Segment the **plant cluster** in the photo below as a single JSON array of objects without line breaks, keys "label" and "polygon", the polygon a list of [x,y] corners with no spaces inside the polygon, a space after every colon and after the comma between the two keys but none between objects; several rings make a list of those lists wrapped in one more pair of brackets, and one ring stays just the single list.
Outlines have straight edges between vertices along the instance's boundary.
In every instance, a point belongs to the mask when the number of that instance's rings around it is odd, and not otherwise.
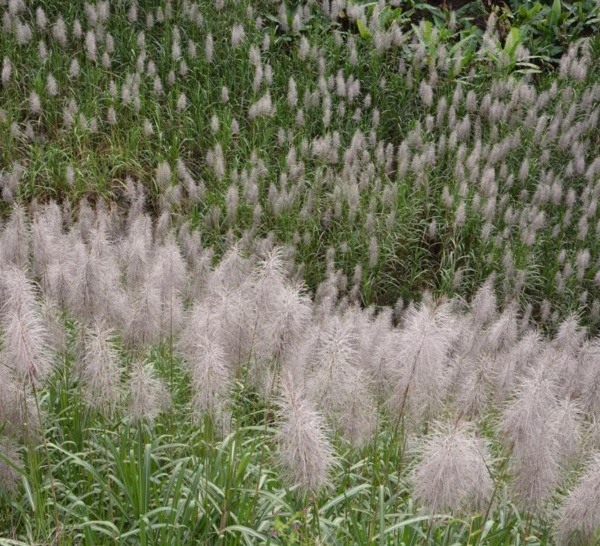
[{"label": "plant cluster", "polygon": [[[325,37],[327,49],[309,41],[309,31],[338,16],[342,4],[329,6],[326,19],[308,6],[298,6],[288,33],[280,34],[290,8],[282,12],[279,25],[270,25],[269,6],[208,6],[210,19],[193,3],[146,10],[104,3],[56,15],[15,1],[2,12],[4,21],[0,126],[3,135],[1,187],[4,201],[56,198],[74,204],[82,197],[126,201],[129,186],[140,181],[149,191],[152,210],[162,218],[202,225],[204,238],[220,256],[231,241],[269,235],[279,243],[294,247],[305,266],[305,280],[312,291],[327,277],[326,261],[335,260],[352,295],[367,304],[393,304],[400,295],[411,301],[424,289],[468,296],[493,272],[497,272],[497,287],[510,299],[517,297],[534,306],[538,319],[559,318],[579,309],[593,325],[598,313],[595,240],[598,158],[595,153],[599,90],[592,42],[574,43],[561,61],[558,80],[539,84],[484,68],[485,63],[512,63],[503,48],[517,55],[519,47],[501,43],[492,18],[475,58],[451,47],[433,29],[427,46],[416,35],[407,38],[397,25],[381,26],[376,12],[368,19],[374,43],[361,43],[355,36],[335,31]],[[470,65],[470,75],[463,80],[451,79]]]},{"label": "plant cluster", "polygon": [[[356,463],[378,469],[373,477],[357,472],[365,492],[380,480],[384,502],[402,502],[408,493],[426,514],[473,518],[469,532],[482,534],[489,518],[509,502],[526,518],[525,535],[535,528],[555,535],[561,544],[590,543],[600,529],[598,490],[597,454],[600,443],[600,346],[572,316],[562,321],[554,338],[544,338],[513,303],[499,312],[491,280],[483,284],[469,306],[459,299],[435,299],[427,293],[421,303],[377,312],[340,297],[334,269],[312,299],[297,278],[298,270],[269,239],[257,240],[245,251],[237,243],[212,267],[212,252],[201,245],[198,231],[168,229],[143,211],[144,192],[139,187],[125,217],[82,204],[76,223],[54,203],[35,209],[30,223],[23,208],[17,205],[1,234],[2,343],[0,376],[4,493],[27,514],[17,495],[19,478],[44,501],[47,519],[39,518],[41,507],[32,505],[38,531],[95,542],[101,537],[137,536],[148,544],[175,537],[185,543],[202,533],[209,539],[241,531],[227,505],[232,496],[250,497],[251,514],[266,509],[262,496],[279,491],[308,506],[343,484],[333,482],[336,465],[347,475]],[[241,469],[228,478],[219,518],[205,506],[195,531],[180,523],[178,507],[167,504],[165,519],[157,517],[165,498],[171,504],[173,491],[151,486],[140,473],[162,468],[153,451],[159,450],[166,459],[183,449],[157,434],[163,427],[171,433],[180,426],[204,444],[188,447],[195,456],[211,457],[222,438],[234,443],[249,441],[248,429],[257,429],[262,446],[240,454],[239,466],[254,464],[256,492],[243,483]],[[246,512],[246,525],[264,538],[268,526],[285,535],[314,532],[312,525],[294,523],[290,531],[270,513],[257,529]],[[102,434],[139,443],[124,477],[118,478],[119,448],[99,439]],[[155,492],[134,501],[124,479]],[[80,489],[86,486],[108,488],[100,502]],[[377,532],[392,541],[384,513]],[[352,531],[343,527],[339,534],[326,530],[333,541]],[[557,525],[544,527],[547,516],[554,516]],[[177,480],[199,479],[182,472]],[[261,468],[271,468],[267,485]],[[24,524],[9,516],[17,530]],[[125,512],[137,505],[135,518]]]},{"label": "plant cluster", "polygon": [[[363,39],[372,40],[375,32],[373,27],[379,25],[386,28],[396,25],[408,40],[413,34],[422,46],[435,55],[439,40],[454,51],[461,50],[468,66],[481,49],[488,35],[489,16],[493,17],[497,27],[499,40],[492,55],[496,60],[521,73],[538,73],[558,65],[560,58],[574,41],[594,35],[600,20],[600,6],[594,0],[539,2],[516,0],[509,2],[468,2],[452,0],[447,3],[408,0],[404,2],[378,3],[351,2],[348,14],[344,11],[337,21],[341,26],[351,29]],[[457,74],[462,69],[456,66]]]},{"label": "plant cluster", "polygon": [[[286,3],[243,0],[73,3],[0,0],[0,203],[5,221],[0,228],[0,531],[0,544],[51,542],[60,544],[321,543],[440,544],[594,543],[599,534],[600,354],[596,331],[600,321],[599,196],[600,39],[574,39],[594,24],[597,6],[570,3],[496,10],[470,31],[461,16],[416,4]],[[562,51],[528,44],[561,24],[563,53],[553,74],[541,74],[536,60],[551,63]],[[413,20],[426,10],[434,19]]]}]

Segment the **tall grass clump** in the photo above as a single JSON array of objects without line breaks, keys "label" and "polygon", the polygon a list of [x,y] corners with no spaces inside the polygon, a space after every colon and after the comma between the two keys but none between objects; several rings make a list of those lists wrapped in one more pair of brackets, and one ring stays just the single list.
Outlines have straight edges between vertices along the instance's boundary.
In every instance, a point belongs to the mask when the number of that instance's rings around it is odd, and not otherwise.
[{"label": "tall grass clump", "polygon": [[[313,291],[327,276],[327,251],[333,250],[347,296],[366,304],[391,305],[400,297],[417,300],[423,289],[468,297],[493,272],[502,298],[528,300],[534,315],[550,327],[570,312],[578,311],[594,326],[599,309],[595,243],[598,160],[593,148],[597,130],[596,41],[572,43],[554,75],[521,76],[505,66],[501,32],[491,17],[480,49],[465,55],[434,33],[427,45],[423,31],[407,32],[399,19],[385,24],[387,8],[338,4],[325,10],[308,4],[296,7],[239,4],[225,7],[169,3],[157,7],[137,6],[134,19],[126,5],[91,4],[61,11],[59,4],[38,20],[37,9],[4,10],[1,130],[5,149],[0,163],[4,200],[66,198],[71,204],[84,197],[127,201],[138,182],[147,188],[151,211],[163,218],[159,233],[188,219],[205,228],[204,238],[221,255],[233,237],[246,241],[269,234],[281,244],[293,246],[306,270],[305,281]],[[360,21],[370,37],[339,27],[338,14],[345,13],[351,29]],[[21,63],[40,77],[16,81]],[[46,55],[38,55],[39,43],[45,43]],[[435,56],[423,54],[436,43]],[[132,265],[131,275],[139,275],[139,265]]]},{"label": "tall grass clump", "polygon": [[[600,453],[600,308],[599,199],[600,39],[569,40],[560,61],[526,49],[531,37],[504,27],[512,19],[487,12],[469,32],[459,11],[338,1],[319,3],[192,1],[48,3],[0,0],[0,533],[0,544],[468,544],[593,544],[600,539],[598,460]],[[575,7],[555,3],[544,19],[567,16]],[[595,8],[587,6],[581,25],[593,25]]]},{"label": "tall grass clump", "polygon": [[[314,297],[296,283],[293,256],[264,238],[248,251],[235,244],[221,260],[205,266],[201,285],[192,289],[197,270],[193,262],[209,251],[186,229],[147,239],[147,265],[130,277],[130,262],[139,263],[139,255],[125,252],[131,236],[126,217],[109,216],[100,204],[83,212],[90,227],[82,232],[83,222],[56,221],[54,237],[75,243],[74,264],[98,252],[112,266],[116,312],[111,314],[104,292],[88,290],[86,311],[68,297],[61,301],[36,264],[51,260],[28,238],[24,269],[8,263],[2,271],[3,318],[2,323],[2,473],[6,500],[1,516],[17,537],[26,536],[19,513],[26,513],[36,525],[35,536],[100,543],[138,534],[157,541],[238,540],[240,535],[260,539],[302,531],[307,542],[322,537],[339,542],[349,535],[358,542],[377,536],[397,540],[422,534],[433,544],[449,533],[458,540],[481,535],[499,516],[505,519],[499,535],[556,536],[566,543],[582,532],[588,538],[598,531],[592,512],[585,512],[581,530],[575,523],[581,488],[592,488],[593,472],[585,473],[598,448],[595,403],[588,382],[597,376],[596,341],[572,316],[563,320],[553,338],[537,332],[531,320],[513,305],[499,310],[491,282],[484,283],[471,302],[426,295],[422,301],[397,310],[364,308],[339,295],[333,276]],[[155,335],[121,317],[155,320],[149,311],[139,316],[140,292],[148,281],[156,294]],[[56,505],[56,511],[41,511],[19,502],[21,487]],[[185,491],[196,491],[201,504],[188,507]],[[52,217],[54,203],[39,209],[37,219]],[[160,226],[142,210],[152,233]],[[73,266],[73,278],[92,279]],[[88,486],[104,492],[99,497],[86,494]],[[171,512],[172,503],[183,503],[182,512]],[[547,517],[556,513],[556,528]]]}]

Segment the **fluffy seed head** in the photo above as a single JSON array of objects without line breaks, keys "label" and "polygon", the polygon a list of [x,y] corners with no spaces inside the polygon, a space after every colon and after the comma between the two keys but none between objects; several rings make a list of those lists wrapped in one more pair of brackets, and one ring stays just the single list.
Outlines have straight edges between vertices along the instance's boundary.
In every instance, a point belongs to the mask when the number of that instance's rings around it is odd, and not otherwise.
[{"label": "fluffy seed head", "polygon": [[41,6],[37,8],[36,13],[36,24],[38,28],[38,29],[43,30],[46,28],[47,24],[47,18],[45,13]]},{"label": "fluffy seed head", "polygon": [[2,67],[1,80],[3,85],[5,86],[9,83],[12,73],[12,65],[10,60],[8,57],[4,57]]},{"label": "fluffy seed head", "polygon": [[177,109],[180,113],[181,112],[185,111],[187,107],[187,98],[185,94],[186,93],[181,93],[177,101]]},{"label": "fluffy seed head", "polygon": [[245,38],[245,30],[243,25],[238,23],[233,25],[231,33],[231,45],[233,49],[237,48],[244,42]]},{"label": "fluffy seed head", "polygon": [[202,415],[206,413],[216,422],[220,421],[229,402],[229,392],[231,388],[230,371],[226,364],[226,354],[219,341],[214,336],[206,335],[201,335],[196,338],[193,349],[187,351],[186,361],[192,372],[192,381],[193,395],[192,402],[197,414]]},{"label": "fluffy seed head", "polygon": [[25,271],[29,264],[30,235],[26,211],[20,204],[16,204],[3,232],[1,236],[1,242],[0,253],[5,263],[12,264]]},{"label": "fluffy seed head", "polygon": [[171,183],[172,175],[171,169],[167,161],[163,161],[158,164],[156,171],[156,181],[158,188],[164,191]]},{"label": "fluffy seed head", "polygon": [[88,405],[109,415],[113,412],[120,398],[121,370],[118,353],[113,339],[111,330],[97,322],[86,330],[84,342],[84,349],[80,364],[80,376],[84,386],[84,396]]},{"label": "fluffy seed head", "polygon": [[431,86],[424,80],[422,80],[419,87],[419,94],[424,105],[428,107],[432,106],[433,100],[433,91]]},{"label": "fluffy seed head", "polygon": [[35,385],[40,383],[50,372],[52,368],[52,363],[47,353],[48,333],[41,318],[34,286],[21,269],[13,266],[2,271],[0,281],[4,302],[0,318],[3,330],[3,344],[0,356],[5,365],[11,368],[20,382]]},{"label": "fluffy seed head", "polygon": [[159,340],[161,332],[161,315],[162,307],[160,286],[156,283],[157,279],[151,275],[147,280],[136,289],[131,297],[132,303],[131,302],[132,311],[127,323],[126,334],[126,342],[129,347],[140,348],[148,347]]},{"label": "fluffy seed head", "polygon": [[556,486],[559,475],[558,459],[560,454],[556,426],[557,410],[554,381],[543,367],[535,370],[531,376],[523,380],[516,397],[504,411],[502,425],[505,439],[510,449],[511,489],[520,507],[529,512],[540,511]]},{"label": "fluffy seed head", "polygon": [[466,511],[483,509],[491,494],[493,483],[488,470],[489,453],[483,440],[476,437],[472,427],[465,423],[452,426],[437,424],[433,432],[425,440],[422,449],[422,460],[415,469],[412,478],[415,496],[429,514],[434,514],[448,510],[455,514],[462,514]]},{"label": "fluffy seed head", "polygon": [[329,483],[328,477],[330,469],[333,463],[333,450],[326,436],[324,420],[305,397],[303,393],[293,384],[292,379],[288,376],[282,380],[281,395],[279,402],[277,440],[279,447],[278,458],[283,471],[284,479],[290,484],[297,487],[303,493],[313,494]]},{"label": "fluffy seed head", "polygon": [[208,34],[206,37],[205,42],[205,57],[207,62],[212,63],[214,56],[214,42],[212,34]]},{"label": "fluffy seed head", "polygon": [[411,306],[404,314],[404,323],[395,340],[396,349],[394,358],[390,363],[390,373],[395,383],[394,390],[389,403],[394,409],[403,412],[407,411],[419,417],[429,417],[437,410],[446,380],[445,366],[454,334],[454,326],[448,303],[437,303],[426,299],[419,307]]},{"label": "fluffy seed head", "polygon": [[130,394],[130,416],[133,421],[141,421],[146,420],[152,422],[162,410],[166,409],[170,404],[170,397],[165,385],[161,379],[157,376],[156,372],[151,364],[143,362],[136,362],[133,366],[129,382]]},{"label": "fluffy seed head", "polygon": [[600,531],[600,454],[596,454],[594,458],[588,465],[578,484],[568,496],[563,506],[559,509],[556,527],[556,541],[559,546],[581,546],[594,544],[598,538]]},{"label": "fluffy seed head", "polygon": [[42,113],[42,109],[41,100],[38,94],[34,91],[31,91],[29,98],[29,106],[31,113],[35,115],[39,115]]},{"label": "fluffy seed head", "polygon": [[92,61],[97,61],[97,54],[96,37],[94,31],[90,30],[86,34],[85,40],[86,54],[88,59]]}]

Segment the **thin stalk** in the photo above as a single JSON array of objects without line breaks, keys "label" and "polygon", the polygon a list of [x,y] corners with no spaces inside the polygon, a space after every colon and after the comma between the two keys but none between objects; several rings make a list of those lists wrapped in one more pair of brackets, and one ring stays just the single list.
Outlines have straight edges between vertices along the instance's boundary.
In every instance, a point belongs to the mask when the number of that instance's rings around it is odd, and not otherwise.
[{"label": "thin stalk", "polygon": [[[252,505],[251,519],[253,520],[255,516],[255,511],[258,499],[262,472],[264,460],[265,459],[264,454],[265,446],[266,442],[261,442],[261,452],[259,462],[259,466],[258,477],[257,479],[255,493]],[[273,389],[275,384],[276,374],[274,373],[272,378],[271,385],[269,391],[269,397],[267,401],[267,407],[265,412],[265,416],[264,431],[265,437],[267,437],[269,420],[270,420],[271,404],[271,399],[270,394]]]},{"label": "thin stalk", "polygon": [[498,490],[501,482],[507,470],[510,457],[514,446],[514,442],[512,442],[508,450],[507,456],[502,467],[499,475],[495,482],[494,488],[490,497],[490,500],[486,508],[482,522],[482,528],[480,533],[474,546],[479,546],[484,529],[496,496]]},{"label": "thin stalk", "polygon": [[[44,428],[42,424],[42,418],[37,391],[33,377],[31,379],[31,386],[34,398],[38,420],[40,424],[44,449],[48,467],[48,473],[50,481],[51,493],[53,501],[55,530],[56,534],[56,543],[60,544],[60,531],[56,491],[54,479],[52,471],[51,461]],[[26,397],[24,400],[26,406]]]},{"label": "thin stalk", "polygon": [[320,523],[320,519],[317,501],[316,497],[313,494],[312,499],[312,503],[314,511],[315,519],[317,526],[317,533],[319,541],[319,544],[322,544],[321,527]]}]

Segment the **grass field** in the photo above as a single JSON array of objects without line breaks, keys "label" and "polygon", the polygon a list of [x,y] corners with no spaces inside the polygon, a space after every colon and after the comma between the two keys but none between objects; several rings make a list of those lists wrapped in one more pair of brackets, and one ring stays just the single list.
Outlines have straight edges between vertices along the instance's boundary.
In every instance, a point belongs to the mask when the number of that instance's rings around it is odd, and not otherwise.
[{"label": "grass field", "polygon": [[[416,3],[218,1],[116,1],[83,2],[0,0],[0,215],[0,545],[215,544],[595,545],[600,542],[600,221],[600,37],[600,6],[583,0],[518,11],[515,3],[474,16]],[[559,46],[541,39],[551,27]]]}]

